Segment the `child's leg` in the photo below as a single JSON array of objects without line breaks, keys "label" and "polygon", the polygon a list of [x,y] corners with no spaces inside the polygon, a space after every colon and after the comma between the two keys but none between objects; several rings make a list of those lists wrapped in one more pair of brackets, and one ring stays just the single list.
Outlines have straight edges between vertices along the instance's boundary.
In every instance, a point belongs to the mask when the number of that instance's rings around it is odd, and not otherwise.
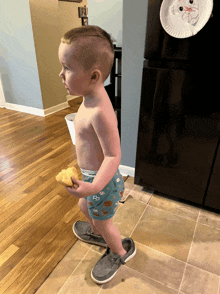
[{"label": "child's leg", "polygon": [[114,226],[113,222],[113,218],[109,218],[111,219],[103,220],[97,220],[93,219],[93,221],[94,225],[101,234],[102,236],[113,253],[119,254],[122,256],[126,254],[127,253],[125,249],[123,248],[122,243],[121,237],[119,232],[117,228]]},{"label": "child's leg", "polygon": [[101,235],[100,234],[97,228],[94,226],[93,221],[89,214],[88,210],[87,203],[86,199],[82,198],[80,198],[78,204],[80,209],[83,213],[86,216],[87,220],[92,228],[92,232],[97,235]]}]

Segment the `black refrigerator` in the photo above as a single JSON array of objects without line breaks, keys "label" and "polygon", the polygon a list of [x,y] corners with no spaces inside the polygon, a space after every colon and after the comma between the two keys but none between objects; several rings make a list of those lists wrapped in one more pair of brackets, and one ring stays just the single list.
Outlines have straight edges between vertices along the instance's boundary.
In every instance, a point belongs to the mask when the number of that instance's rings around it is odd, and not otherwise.
[{"label": "black refrigerator", "polygon": [[194,36],[182,39],[175,38],[166,33],[160,22],[160,9],[162,0],[149,0],[148,5],[144,59],[138,131],[135,173],[135,184],[147,187],[159,193],[188,201],[204,206],[220,209],[220,153],[219,149],[220,127],[220,45],[219,40],[220,19],[218,15],[219,1],[214,2],[212,16],[203,28]]}]

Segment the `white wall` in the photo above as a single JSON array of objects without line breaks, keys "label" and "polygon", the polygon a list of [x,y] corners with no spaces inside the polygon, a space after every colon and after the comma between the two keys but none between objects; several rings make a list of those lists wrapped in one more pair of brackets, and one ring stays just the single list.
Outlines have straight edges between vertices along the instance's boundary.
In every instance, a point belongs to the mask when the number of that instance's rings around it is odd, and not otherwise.
[{"label": "white wall", "polygon": [[[87,0],[88,10],[88,17],[89,25],[96,25],[107,31],[112,37],[112,38],[116,40],[117,41],[113,43],[118,47],[122,47],[122,10],[123,0]],[[105,80],[104,86],[106,86],[110,84],[110,75],[106,81]]]},{"label": "white wall", "polygon": [[148,0],[128,1],[123,1],[123,33],[122,56],[122,102],[121,109],[122,107],[121,128],[121,141],[122,157],[121,164],[126,166],[135,167],[136,153],[138,129],[140,104],[141,93],[142,73],[144,57],[144,52],[145,38],[147,15]]},{"label": "white wall", "polygon": [[32,29],[29,4],[29,0],[24,0],[20,1],[14,0],[0,0],[0,70],[5,98],[7,103],[22,105],[30,107],[34,107],[39,109],[43,109],[42,99],[38,73],[35,49]]}]

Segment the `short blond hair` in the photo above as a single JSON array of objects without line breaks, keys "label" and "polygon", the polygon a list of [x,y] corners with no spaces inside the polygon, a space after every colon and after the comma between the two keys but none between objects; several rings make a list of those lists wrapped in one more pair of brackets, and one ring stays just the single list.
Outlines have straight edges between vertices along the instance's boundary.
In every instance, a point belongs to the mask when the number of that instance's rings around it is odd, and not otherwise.
[{"label": "short blond hair", "polygon": [[103,83],[108,77],[111,71],[114,61],[114,48],[113,41],[110,35],[104,30],[97,26],[91,25],[86,26],[78,27],[71,30],[65,33],[63,37],[61,38],[61,42],[74,46],[73,58],[83,67],[84,71],[89,71],[96,68],[100,70],[103,76]]}]

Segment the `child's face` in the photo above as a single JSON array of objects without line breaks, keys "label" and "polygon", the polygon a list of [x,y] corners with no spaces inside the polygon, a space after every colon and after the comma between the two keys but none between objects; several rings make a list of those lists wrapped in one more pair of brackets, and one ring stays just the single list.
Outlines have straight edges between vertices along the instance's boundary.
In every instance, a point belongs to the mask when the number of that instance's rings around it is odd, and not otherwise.
[{"label": "child's face", "polygon": [[64,84],[70,96],[71,95],[80,95],[85,96],[87,93],[89,89],[90,83],[90,78],[89,74],[84,71],[83,70],[81,66],[73,59],[73,50],[74,50],[72,46],[65,43],[61,43],[59,49],[59,60],[62,65],[62,70],[59,75],[61,77]]}]

